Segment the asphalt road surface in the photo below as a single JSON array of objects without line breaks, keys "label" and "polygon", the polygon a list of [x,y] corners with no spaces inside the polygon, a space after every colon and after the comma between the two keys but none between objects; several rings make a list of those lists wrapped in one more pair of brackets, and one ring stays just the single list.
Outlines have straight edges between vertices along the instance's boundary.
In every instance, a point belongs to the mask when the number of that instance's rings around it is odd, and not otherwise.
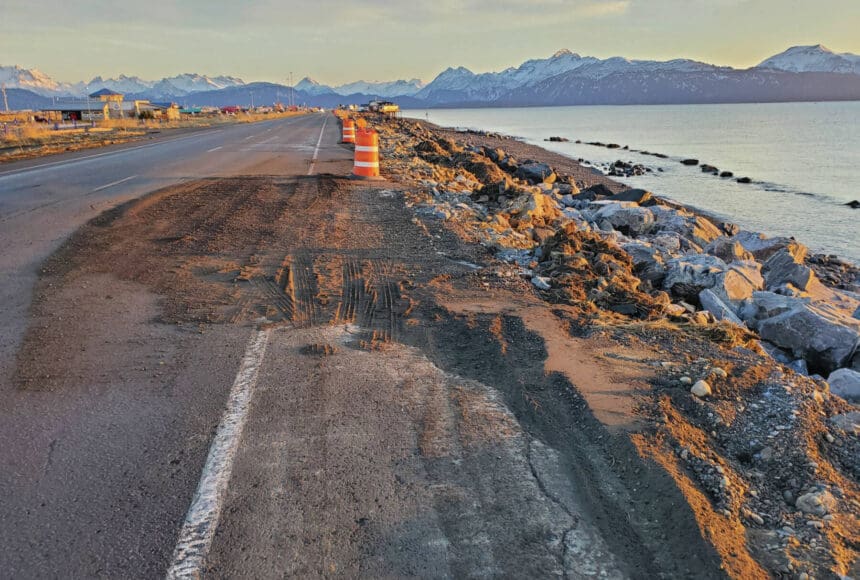
[{"label": "asphalt road surface", "polygon": [[550,310],[517,281],[491,287],[474,273],[489,256],[442,230],[432,232],[414,221],[399,186],[350,181],[352,151],[339,143],[338,125],[330,114],[310,116],[182,134],[156,141],[0,166],[0,472],[0,576],[12,578],[557,577],[720,577],[719,562],[670,478],[639,458],[621,426],[606,427],[585,405],[571,376],[581,364],[583,381],[609,382],[619,368],[603,368],[580,353],[571,372],[552,370],[547,361],[550,336],[561,336]]}]

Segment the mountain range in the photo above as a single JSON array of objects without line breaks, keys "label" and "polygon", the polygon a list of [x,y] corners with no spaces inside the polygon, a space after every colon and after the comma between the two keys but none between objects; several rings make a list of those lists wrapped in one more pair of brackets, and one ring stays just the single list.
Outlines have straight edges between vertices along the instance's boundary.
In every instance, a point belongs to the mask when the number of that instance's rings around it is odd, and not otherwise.
[{"label": "mountain range", "polygon": [[[632,60],[620,57],[601,59],[561,50],[546,59],[534,59],[499,72],[475,73],[463,67],[448,68],[426,85],[417,79],[382,82],[361,81],[330,87],[306,77],[294,86],[292,94],[296,103],[330,107],[342,103],[365,102],[374,98],[394,99],[404,107],[498,106],[752,102],[829,100],[860,100],[860,56],[848,53],[836,53],[821,45],[792,47],[748,69],[738,69],[686,59],[664,61]],[[170,100],[189,105],[267,104],[278,100],[287,102],[290,87],[272,83],[247,83],[235,77],[185,74],[153,81],[122,75],[113,79],[94,78],[90,81],[71,84],[57,82],[35,69],[0,66],[0,81],[10,89],[10,106],[39,108],[45,99],[66,96],[81,96],[102,88],[109,88],[127,94],[129,98],[145,98],[156,101]]]}]

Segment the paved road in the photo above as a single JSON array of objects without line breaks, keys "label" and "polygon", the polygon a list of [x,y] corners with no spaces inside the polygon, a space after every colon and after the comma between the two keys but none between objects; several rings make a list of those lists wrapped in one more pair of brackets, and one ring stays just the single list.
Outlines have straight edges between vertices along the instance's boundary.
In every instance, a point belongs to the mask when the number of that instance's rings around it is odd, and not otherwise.
[{"label": "paved road", "polygon": [[158,139],[153,143],[123,145],[0,165],[0,273],[3,277],[0,298],[4,307],[0,314],[0,377],[8,375],[10,360],[14,355],[22,330],[21,321],[29,305],[31,289],[40,263],[80,226],[106,209],[160,188],[201,177],[260,174],[289,175],[306,173],[323,121],[319,115],[222,127]]},{"label": "paved road", "polygon": [[[195,179],[235,175],[306,175],[324,124],[326,128],[315,169],[325,171],[334,164],[344,173],[351,154],[337,143],[337,126],[323,114],[266,122],[225,127],[162,139],[146,145],[127,145],[0,166],[0,350],[0,555],[0,576],[18,578],[157,577],[163,574],[199,477],[214,425],[219,421],[248,336],[246,327],[223,327],[204,334],[150,324],[158,315],[157,297],[132,288],[125,299],[114,295],[116,312],[95,331],[106,348],[92,364],[103,367],[80,373],[76,384],[61,390],[38,387],[21,392],[13,384],[16,357],[29,322],[28,312],[41,263],[79,227],[106,209],[161,188]],[[138,370],[142,350],[173,371],[169,383]],[[87,321],[66,319],[55,333],[84,328]]]}]

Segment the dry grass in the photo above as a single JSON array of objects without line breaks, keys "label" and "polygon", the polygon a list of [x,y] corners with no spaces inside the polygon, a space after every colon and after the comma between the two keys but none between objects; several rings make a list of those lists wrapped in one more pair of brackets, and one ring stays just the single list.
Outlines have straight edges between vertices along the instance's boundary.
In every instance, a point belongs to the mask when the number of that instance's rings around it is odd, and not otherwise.
[{"label": "dry grass", "polygon": [[124,118],[120,119],[110,119],[99,121],[97,126],[102,127],[120,130],[141,129],[145,129],[147,126],[147,122],[141,120],[128,118]]},{"label": "dry grass", "polygon": [[41,143],[50,139],[54,133],[50,126],[34,123],[28,123],[15,126],[10,124],[4,131],[0,132],[0,136],[5,144],[14,146],[19,144],[26,145]]},{"label": "dry grass", "polygon": [[95,127],[90,127],[88,122],[82,122],[78,129],[54,131],[53,124],[25,123],[19,125],[7,124],[5,130],[0,124],[0,162],[22,159],[67,151],[93,148],[138,139],[150,130],[162,131],[171,129],[196,128],[279,119],[304,114],[299,112],[286,112],[254,115],[247,114],[188,117],[172,121],[163,120],[115,119],[97,121]]}]

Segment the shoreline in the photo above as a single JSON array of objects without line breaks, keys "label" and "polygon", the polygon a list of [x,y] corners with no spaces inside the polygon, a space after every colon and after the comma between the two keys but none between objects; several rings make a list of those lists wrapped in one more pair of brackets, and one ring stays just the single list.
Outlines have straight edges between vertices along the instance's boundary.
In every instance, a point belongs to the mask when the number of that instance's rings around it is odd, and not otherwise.
[{"label": "shoreline", "polygon": [[[552,164],[558,164],[559,158],[563,159],[579,168],[583,173],[590,172],[600,179],[588,180],[582,180],[590,184],[603,183],[615,192],[630,189],[638,189],[616,180],[600,171],[597,166],[585,160],[588,165],[584,165],[579,159],[572,156],[550,150],[536,144],[528,142],[527,138],[520,136],[460,127],[445,127],[417,118],[405,118],[431,127],[435,130],[450,136],[463,138],[466,143],[483,143],[482,140],[496,139],[519,144],[523,149],[532,148],[537,154],[531,157]],[[723,223],[733,224],[731,216],[727,219],[711,211],[678,200],[662,194],[652,192],[654,197],[664,203],[673,207],[685,209],[716,224]],[[860,275],[860,263],[836,254],[824,252],[809,253],[810,258],[825,259],[836,259],[847,263],[856,269],[859,277]],[[788,237],[793,240],[797,240],[791,233],[784,236],[767,236],[771,237]],[[857,291],[860,293],[860,276],[856,281]]]},{"label": "shoreline", "polygon": [[[860,266],[860,249],[848,240],[857,235],[854,210],[849,204],[857,197],[848,186],[854,182],[852,151],[856,150],[856,137],[838,131],[813,149],[793,129],[810,129],[809,138],[821,139],[834,119],[842,119],[841,128],[854,107],[833,109],[798,108],[798,122],[779,124],[778,110],[742,108],[736,113],[720,108],[685,113],[672,109],[651,113],[638,109],[622,114],[564,108],[560,111],[495,111],[482,113],[466,111],[429,112],[429,119],[446,127],[469,128],[517,136],[525,142],[576,159],[584,159],[611,175],[612,166],[618,159],[653,171],[623,175],[618,178],[630,187],[643,188],[718,215],[747,229],[771,236],[793,236],[819,254],[841,256]],[[742,127],[760,120],[766,126],[760,136],[750,136]],[[690,158],[703,161],[697,166],[683,166],[679,163]],[[424,111],[403,113],[423,119]],[[749,176],[751,184],[735,182]],[[733,174],[730,179],[718,176],[724,172]],[[720,170],[716,176],[709,175],[711,168]],[[702,165],[712,166],[702,173]],[[590,143],[603,143],[603,148]],[[554,135],[557,142],[548,142]]]},{"label": "shoreline", "polygon": [[[528,256],[539,259],[548,239],[569,227],[604,239],[631,260],[630,283],[663,303],[657,315],[670,315],[725,321],[761,334],[762,344],[772,358],[804,374],[824,380],[832,373],[844,367],[860,373],[860,267],[834,256],[813,254],[793,237],[772,237],[746,230],[694,208],[621,183],[569,157],[500,133],[446,128],[427,122],[400,119],[394,123],[421,139],[412,163],[446,164],[461,172],[451,200],[437,190],[438,180],[421,180],[426,192],[442,203],[435,213],[445,216],[455,213],[452,200],[479,212],[471,221],[486,220],[492,224],[468,224],[482,244],[503,253],[520,252],[520,262],[529,263]],[[551,284],[537,275],[539,289],[550,290]],[[538,168],[552,178],[529,174],[528,168]]]},{"label": "shoreline", "polygon": [[[706,214],[628,187],[561,154],[499,134],[455,131],[417,120],[390,120],[379,124],[382,172],[404,189],[405,204],[432,239],[444,232],[483,250],[471,274],[491,289],[494,281],[520,279],[522,290],[549,304],[560,328],[589,349],[607,340],[628,353],[647,351],[654,374],[648,388],[627,395],[644,425],[628,436],[641,457],[654,461],[670,475],[694,512],[703,537],[716,548],[730,577],[794,576],[801,570],[816,578],[832,573],[853,576],[860,565],[855,548],[843,543],[860,526],[860,400],[843,379],[860,379],[860,295],[838,288],[846,280],[827,280],[830,265],[813,264],[804,246],[789,238],[766,238],[708,218]],[[573,388],[593,411],[601,404],[579,386],[584,370],[571,367]],[[852,266],[842,273],[856,291],[858,269]],[[555,360],[576,360],[577,351],[554,353]]]}]

